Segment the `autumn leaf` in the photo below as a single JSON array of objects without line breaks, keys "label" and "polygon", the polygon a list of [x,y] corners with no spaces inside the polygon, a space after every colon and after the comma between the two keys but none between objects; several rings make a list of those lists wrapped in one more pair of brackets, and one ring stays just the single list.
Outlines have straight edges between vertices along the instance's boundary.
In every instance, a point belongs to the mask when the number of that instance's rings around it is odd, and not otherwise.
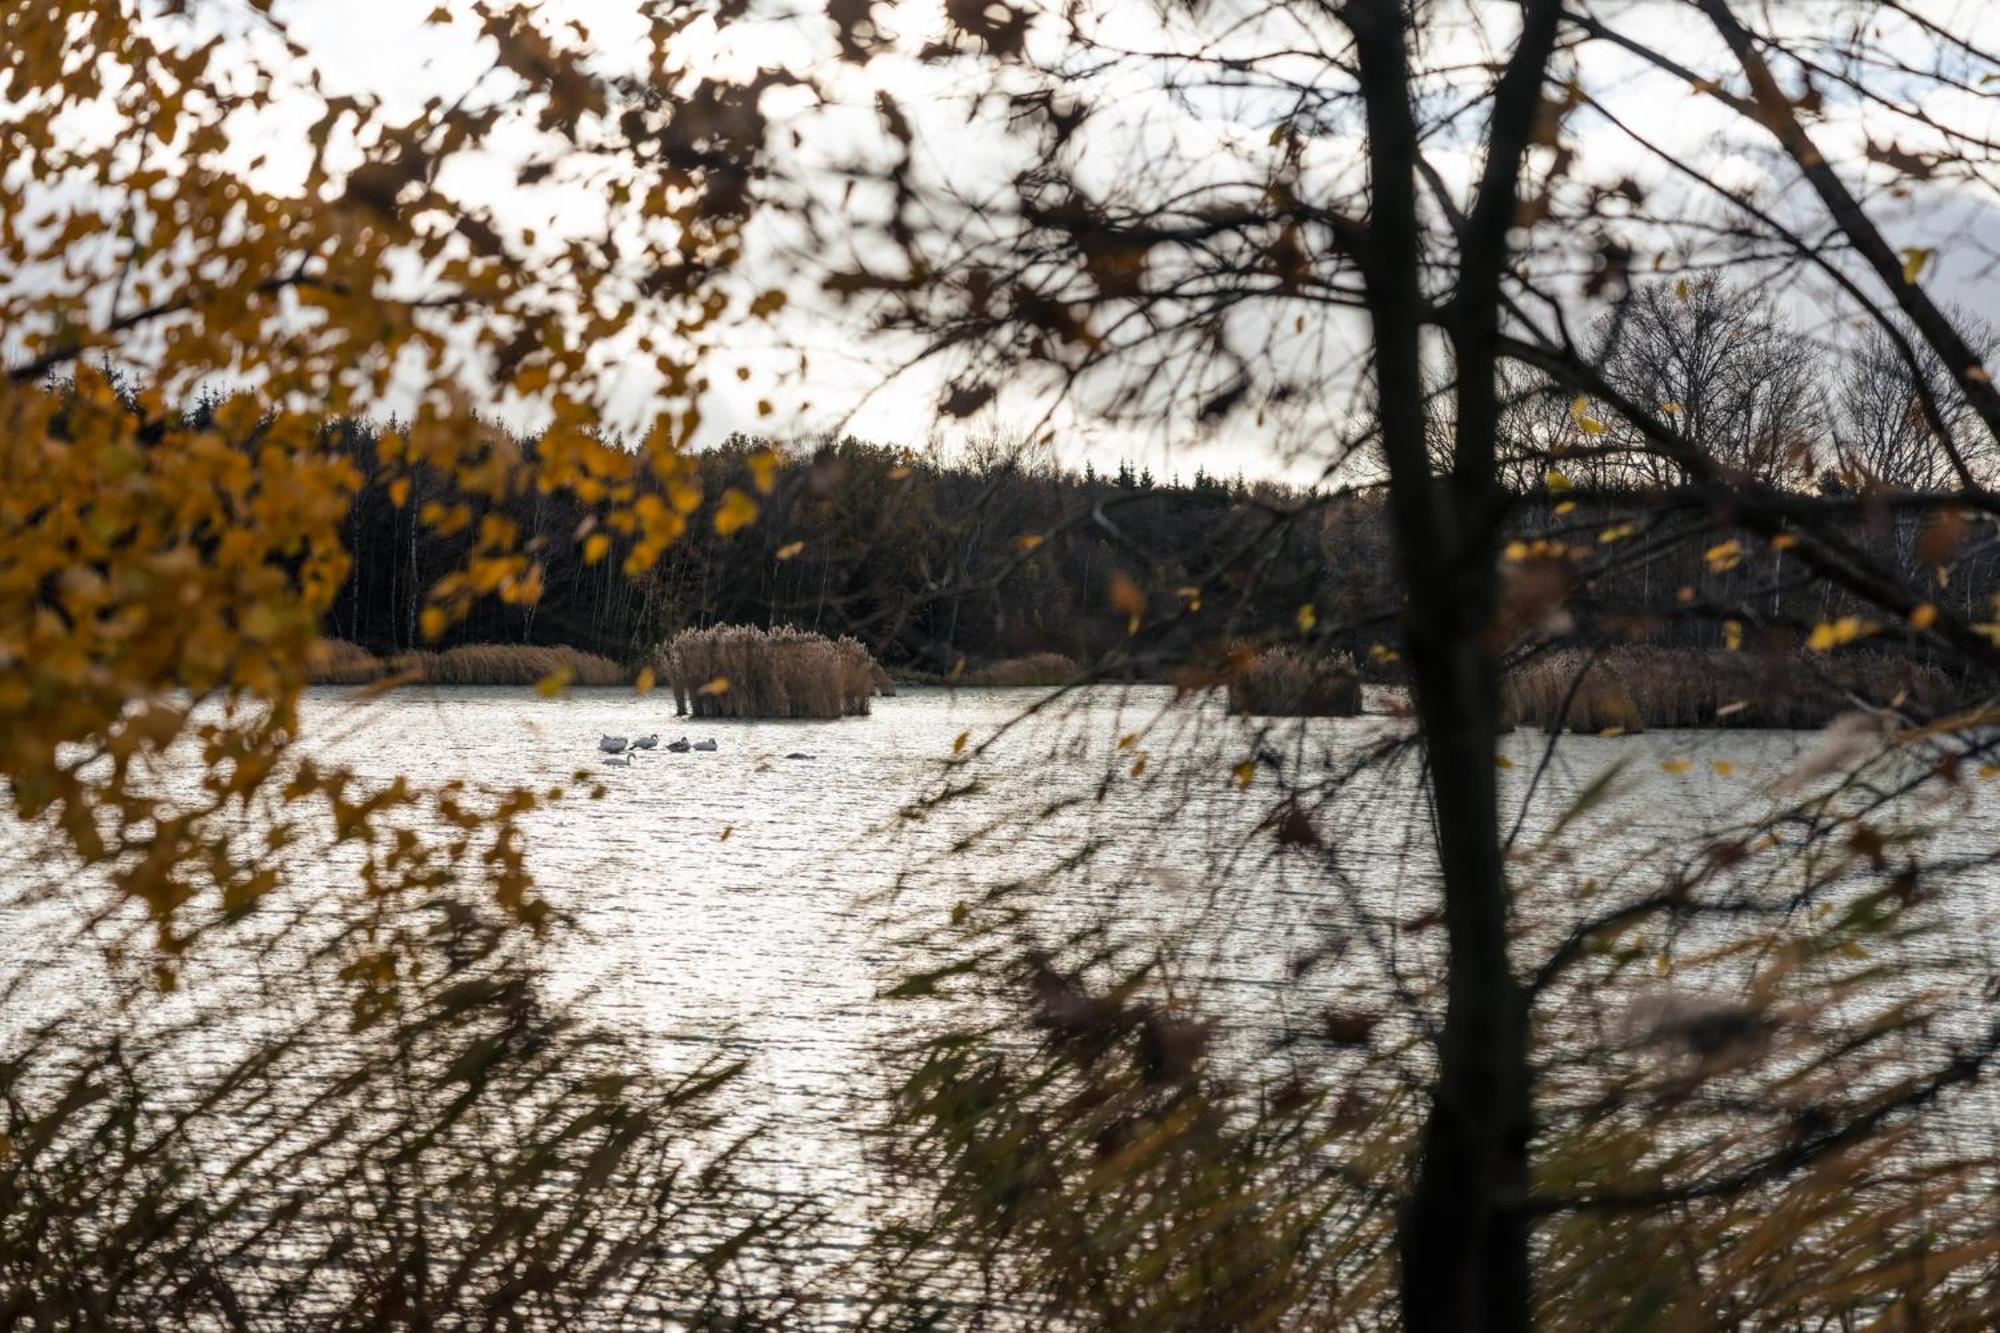
[{"label": "autumn leaf", "polygon": [[799,555],[805,548],[805,541],[793,541],[778,548],[774,553],[774,557],[780,561],[788,561]]},{"label": "autumn leaf", "polygon": [[729,537],[756,520],[760,511],[757,502],[738,488],[731,487],[725,491],[719,504],[714,519],[714,530],[722,537]]}]

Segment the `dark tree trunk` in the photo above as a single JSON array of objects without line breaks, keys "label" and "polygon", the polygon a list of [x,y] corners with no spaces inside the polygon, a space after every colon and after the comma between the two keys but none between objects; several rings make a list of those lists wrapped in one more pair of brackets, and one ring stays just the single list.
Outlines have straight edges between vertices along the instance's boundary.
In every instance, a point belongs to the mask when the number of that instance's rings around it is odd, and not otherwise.
[{"label": "dark tree trunk", "polygon": [[[1495,472],[1498,415],[1496,369],[1499,295],[1517,203],[1520,163],[1533,130],[1560,7],[1551,0],[1526,5],[1520,43],[1495,95],[1487,158],[1472,211],[1461,221],[1459,282],[1446,312],[1430,316],[1420,277],[1419,224],[1414,171],[1419,149],[1410,103],[1405,20],[1399,0],[1354,0],[1342,12],[1356,38],[1362,96],[1368,110],[1372,209],[1358,256],[1375,332],[1378,408],[1390,481],[1390,510],[1408,593],[1405,627],[1434,805],[1447,944],[1446,1005],[1435,1086],[1399,1240],[1404,1324],[1412,1332],[1526,1329],[1530,1323],[1528,1186],[1532,1129],[1526,997],[1507,956],[1510,904],[1501,851],[1495,754],[1500,709],[1495,646],[1490,640],[1498,591],[1495,558],[1501,499]],[[1421,332],[1428,317],[1443,325],[1455,353],[1457,435],[1448,478],[1435,477],[1428,449]]]}]

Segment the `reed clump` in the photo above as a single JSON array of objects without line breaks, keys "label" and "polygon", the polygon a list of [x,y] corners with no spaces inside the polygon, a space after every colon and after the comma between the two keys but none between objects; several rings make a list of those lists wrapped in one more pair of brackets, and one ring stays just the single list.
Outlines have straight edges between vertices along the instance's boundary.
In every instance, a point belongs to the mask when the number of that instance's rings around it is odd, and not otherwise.
[{"label": "reed clump", "polygon": [[348,641],[323,639],[315,645],[308,667],[311,682],[324,685],[361,685],[388,678],[413,683],[447,686],[531,686],[559,675],[576,686],[614,686],[629,683],[631,673],[611,659],[573,647],[490,644],[463,645],[439,651],[411,650],[381,658]]},{"label": "reed clump", "polygon": [[1041,652],[999,660],[964,673],[960,683],[973,686],[998,687],[1050,687],[1064,684],[1079,677],[1081,669],[1076,660],[1064,654],[1053,652]]},{"label": "reed clump", "polygon": [[1345,654],[1316,653],[1288,646],[1262,650],[1228,679],[1228,703],[1231,713],[1270,716],[1354,716],[1362,711],[1361,681],[1353,660]]},{"label": "reed clump", "polygon": [[1860,706],[1906,706],[1930,714],[1956,708],[1962,693],[1945,672],[1889,653],[1775,654],[1635,645],[1615,649],[1595,657],[1576,649],[1545,654],[1510,673],[1505,686],[1506,709],[1519,724],[1581,732],[1636,731],[1651,728],[1754,728],[1815,729]]},{"label": "reed clump", "polygon": [[865,646],[849,636],[836,639],[786,626],[768,630],[734,624],[680,632],[660,653],[659,667],[674,689],[677,711],[701,718],[835,718],[868,714],[879,668]]},{"label": "reed clump", "polygon": [[582,686],[618,686],[629,682],[631,676],[621,665],[605,657],[568,646],[463,645],[425,656],[425,682],[437,685],[532,685],[562,674],[570,685]]},{"label": "reed clump", "polygon": [[388,671],[387,664],[364,648],[350,641],[337,639],[319,639],[312,645],[307,662],[308,679],[312,684],[346,686],[367,684],[383,677]]}]

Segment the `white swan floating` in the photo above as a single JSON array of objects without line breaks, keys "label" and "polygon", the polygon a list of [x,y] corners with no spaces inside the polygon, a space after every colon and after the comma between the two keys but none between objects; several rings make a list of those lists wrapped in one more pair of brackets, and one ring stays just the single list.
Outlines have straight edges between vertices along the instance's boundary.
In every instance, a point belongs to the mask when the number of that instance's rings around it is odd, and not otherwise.
[{"label": "white swan floating", "polygon": [[633,756],[630,752],[617,755],[606,754],[603,761],[607,766],[622,767],[631,767],[633,760]]},{"label": "white swan floating", "polygon": [[602,735],[598,743],[598,749],[607,754],[617,754],[624,753],[628,747],[627,738],[620,736]]}]

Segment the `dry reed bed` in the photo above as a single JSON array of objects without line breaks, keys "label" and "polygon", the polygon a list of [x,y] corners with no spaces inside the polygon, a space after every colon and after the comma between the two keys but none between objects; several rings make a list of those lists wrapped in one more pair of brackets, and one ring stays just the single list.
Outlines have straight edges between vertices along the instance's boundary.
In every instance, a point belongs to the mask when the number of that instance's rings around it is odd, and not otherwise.
[{"label": "dry reed bed", "polygon": [[664,647],[659,658],[660,670],[674,688],[677,710],[699,718],[833,718],[867,714],[880,669],[864,645],[849,636],[835,640],[789,627],[764,630],[749,626],[720,626],[681,632]]},{"label": "dry reed bed", "polygon": [[623,667],[606,657],[570,647],[487,644],[464,645],[440,651],[408,651],[383,659],[348,641],[322,639],[314,648],[309,670],[312,683],[330,685],[359,685],[394,676],[412,683],[452,686],[531,686],[567,670],[569,684],[584,686],[615,686],[629,683],[632,675]]},{"label": "dry reed bed", "polygon": [[1943,671],[1886,653],[1780,655],[1630,645],[1607,652],[1596,659],[1577,649],[1542,655],[1510,674],[1505,687],[1506,705],[1514,721],[1552,731],[1560,724],[1576,732],[1635,731],[1651,728],[1817,728],[1862,704],[1880,706],[1901,703],[1931,715],[1958,707],[1964,694]]},{"label": "dry reed bed", "polygon": [[1228,703],[1231,713],[1270,716],[1354,716],[1362,711],[1361,681],[1352,659],[1343,654],[1312,653],[1295,647],[1278,647],[1261,651],[1228,680]]},{"label": "dry reed bed", "polygon": [[1065,684],[1081,675],[1081,669],[1076,660],[1062,653],[1041,652],[996,661],[985,666],[967,671],[957,683],[972,686],[995,687],[1050,687]]}]

